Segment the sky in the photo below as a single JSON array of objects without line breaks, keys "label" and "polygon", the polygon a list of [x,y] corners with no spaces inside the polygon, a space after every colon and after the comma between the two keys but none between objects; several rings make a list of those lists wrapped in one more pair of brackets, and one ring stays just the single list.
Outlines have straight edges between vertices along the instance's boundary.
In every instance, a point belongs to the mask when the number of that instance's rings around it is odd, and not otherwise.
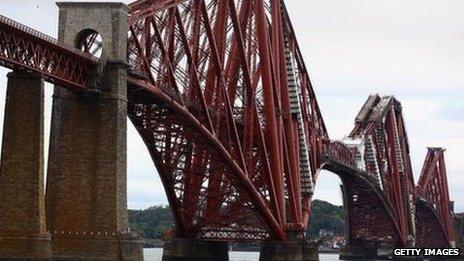
[{"label": "sky", "polygon": [[[462,15],[464,0],[376,0],[287,0],[286,4],[293,22],[329,133],[331,139],[342,139],[352,129],[354,118],[369,94],[376,93],[394,96],[401,101],[409,139],[414,175],[417,181],[428,147],[445,147],[451,199],[456,201],[456,211],[464,211],[464,104],[464,19]],[[145,146],[133,127],[129,123],[128,138],[128,208],[139,209],[167,203],[163,188]],[[0,0],[0,13],[55,37],[57,33],[58,9],[51,0]],[[342,204],[339,189],[340,180],[333,174],[324,171],[318,180],[315,197],[336,204]],[[46,93],[46,142],[48,142],[52,88],[47,84]],[[0,68],[0,86],[6,86],[6,69]],[[0,108],[4,107],[6,88],[0,88]],[[0,121],[3,122],[3,113],[0,113]]]}]

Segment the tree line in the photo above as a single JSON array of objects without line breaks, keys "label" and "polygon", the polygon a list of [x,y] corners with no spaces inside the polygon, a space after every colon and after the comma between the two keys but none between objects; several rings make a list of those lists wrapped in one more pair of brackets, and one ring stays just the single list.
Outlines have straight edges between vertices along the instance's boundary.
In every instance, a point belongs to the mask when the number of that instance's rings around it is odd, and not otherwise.
[{"label": "tree line", "polygon": [[[169,206],[155,206],[144,210],[129,210],[129,219],[131,231],[136,233],[146,239],[154,239],[163,240],[165,229],[170,229],[174,227],[174,220]],[[344,235],[345,226],[344,217],[344,210],[342,206],[336,206],[324,201],[318,200],[314,200],[312,204],[310,223],[307,233],[311,237],[317,237],[320,230],[332,231],[336,235]]]}]

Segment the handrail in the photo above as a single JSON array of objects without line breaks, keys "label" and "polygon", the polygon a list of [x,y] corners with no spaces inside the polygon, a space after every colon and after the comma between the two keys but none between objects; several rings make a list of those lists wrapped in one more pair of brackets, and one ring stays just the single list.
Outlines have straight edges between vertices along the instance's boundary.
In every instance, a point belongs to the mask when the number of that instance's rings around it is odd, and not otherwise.
[{"label": "handrail", "polygon": [[324,153],[328,158],[353,168],[357,168],[357,165],[355,161],[355,156],[351,150],[347,145],[342,142],[338,141],[331,141],[329,140],[324,142]]}]

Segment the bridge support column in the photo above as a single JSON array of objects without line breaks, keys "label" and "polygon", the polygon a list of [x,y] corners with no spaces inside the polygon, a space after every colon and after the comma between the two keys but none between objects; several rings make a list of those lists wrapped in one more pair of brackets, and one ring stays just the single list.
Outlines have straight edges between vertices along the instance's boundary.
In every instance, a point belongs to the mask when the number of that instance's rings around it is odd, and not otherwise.
[{"label": "bridge support column", "polygon": [[45,216],[44,179],[44,84],[40,75],[16,71],[8,75],[8,82],[5,111],[2,153],[0,172],[0,260],[51,260],[51,245],[50,236],[46,229]]},{"label": "bridge support column", "polygon": [[284,261],[288,260],[303,261],[315,261],[319,260],[318,249],[317,245],[313,245],[308,242],[300,240],[290,240],[286,241],[272,241],[264,242],[261,247],[260,256],[260,261]]},{"label": "bridge support column", "polygon": [[67,2],[58,4],[60,13],[59,34],[60,41],[74,45],[89,33],[98,32],[102,38],[101,75],[98,80],[99,93],[77,93],[57,86],[54,93],[50,145],[49,168],[47,183],[47,219],[53,242],[53,254],[55,259],[62,260],[143,260],[143,254],[140,240],[128,232],[126,159],[127,89],[127,11],[127,6],[121,3],[89,3]]},{"label": "bridge support column", "polygon": [[209,261],[229,261],[228,253],[229,247],[228,242],[204,241],[196,239],[184,238],[174,238],[170,240],[165,242],[163,252],[163,261],[192,261],[196,260]]}]

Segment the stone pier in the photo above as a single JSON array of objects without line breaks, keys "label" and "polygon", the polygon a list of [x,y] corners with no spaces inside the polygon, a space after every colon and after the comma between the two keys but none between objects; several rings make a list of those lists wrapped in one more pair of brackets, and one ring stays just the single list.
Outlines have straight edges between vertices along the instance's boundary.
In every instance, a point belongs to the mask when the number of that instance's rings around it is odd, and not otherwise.
[{"label": "stone pier", "polygon": [[229,259],[228,253],[229,249],[228,242],[207,241],[203,241],[198,239],[186,238],[174,238],[170,240],[165,242],[163,252],[163,261],[194,261],[198,260],[205,261],[228,261]]},{"label": "stone pier", "polygon": [[89,3],[67,2],[59,4],[59,40],[77,47],[80,39],[90,33],[97,32],[103,39],[100,75],[95,81],[98,91],[90,93],[79,93],[57,86],[54,91],[46,201],[48,229],[52,235],[53,253],[55,259],[64,260],[143,260],[143,255],[140,241],[128,232],[126,159],[127,63],[127,26],[128,7],[121,3]]},{"label": "stone pier", "polygon": [[286,241],[267,241],[262,243],[260,254],[260,261],[285,261],[289,260],[296,261],[315,261],[319,260],[318,249],[317,245],[312,244],[303,240],[290,240]]},{"label": "stone pier", "polygon": [[16,71],[8,74],[8,82],[5,111],[4,126],[0,173],[0,260],[51,260],[50,236],[46,229],[45,214],[44,184],[44,82],[40,75]]}]

